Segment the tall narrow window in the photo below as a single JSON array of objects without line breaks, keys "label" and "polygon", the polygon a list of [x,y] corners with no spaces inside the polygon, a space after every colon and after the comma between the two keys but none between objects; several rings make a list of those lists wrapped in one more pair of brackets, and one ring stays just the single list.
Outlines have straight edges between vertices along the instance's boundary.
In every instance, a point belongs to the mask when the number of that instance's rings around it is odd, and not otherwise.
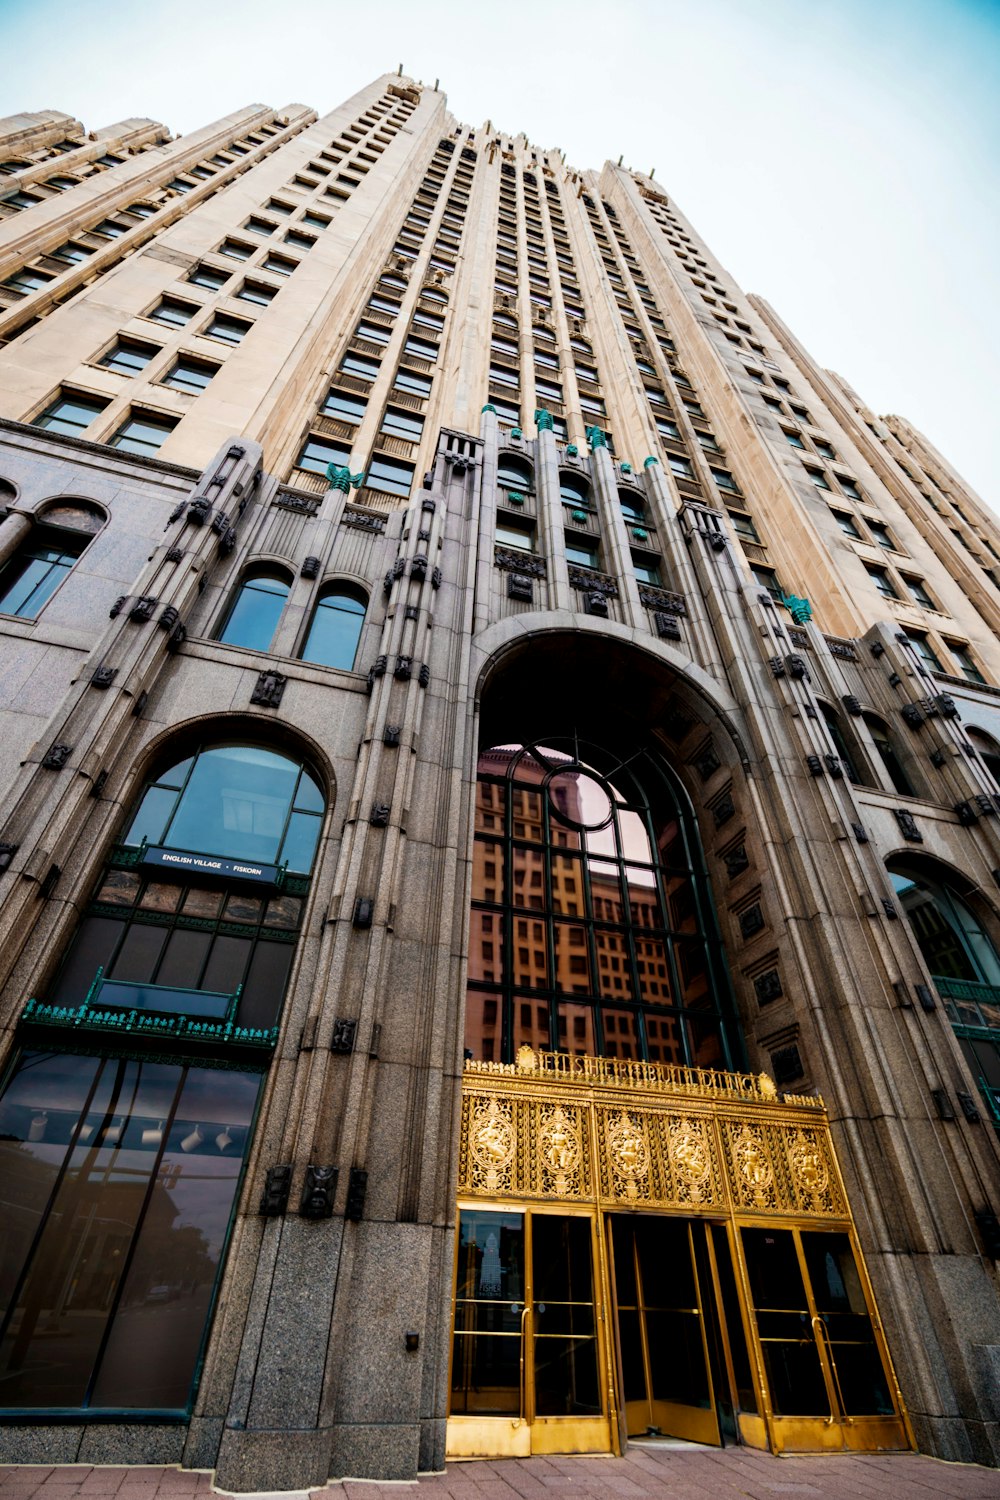
[{"label": "tall narrow window", "polygon": [[300,654],[302,660],[345,670],[353,668],[367,603],[358,593],[348,590],[342,585],[329,585],[321,591],[304,645]]},{"label": "tall narrow window", "polygon": [[15,615],[25,619],[35,619],[104,523],[104,514],[81,506],[65,504],[57,507],[50,507],[34,525],[26,539],[0,570],[0,612]]},{"label": "tall narrow window", "polygon": [[225,643],[265,652],[269,650],[291,585],[287,578],[279,574],[258,573],[245,579],[238,590],[218,639]]}]

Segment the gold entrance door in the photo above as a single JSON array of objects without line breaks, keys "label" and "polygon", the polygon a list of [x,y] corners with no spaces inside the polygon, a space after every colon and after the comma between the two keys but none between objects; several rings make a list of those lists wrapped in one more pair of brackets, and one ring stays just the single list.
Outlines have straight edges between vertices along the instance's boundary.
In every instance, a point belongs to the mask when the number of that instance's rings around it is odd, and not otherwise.
[{"label": "gold entrance door", "polygon": [[708,1444],[721,1445],[706,1299],[713,1297],[706,1255],[696,1253],[695,1235],[704,1253],[706,1225],[679,1218],[651,1215],[614,1216],[609,1219],[622,1383],[621,1398],[628,1437],[654,1432]]},{"label": "gold entrance door", "polygon": [[743,1227],[740,1236],[769,1400],[773,1445],[777,1450],[855,1449],[861,1451],[910,1448],[912,1444],[860,1262],[848,1231]]},{"label": "gold entrance door", "polygon": [[594,1284],[598,1258],[594,1214],[470,1207],[460,1209],[450,1403],[447,1442],[448,1456],[523,1456],[533,1453],[603,1452],[612,1448],[603,1328],[598,1318]]}]

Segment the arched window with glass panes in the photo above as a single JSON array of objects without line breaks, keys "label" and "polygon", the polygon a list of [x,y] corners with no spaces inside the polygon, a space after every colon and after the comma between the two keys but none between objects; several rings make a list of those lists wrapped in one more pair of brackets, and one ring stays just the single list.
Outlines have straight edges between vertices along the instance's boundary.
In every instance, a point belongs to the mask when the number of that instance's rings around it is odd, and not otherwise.
[{"label": "arched window with glass panes", "polygon": [[520,1047],[724,1069],[741,1066],[743,1052],[695,820],[686,794],[669,767],[652,751],[621,758],[575,736],[528,745],[494,745],[481,752],[478,765],[466,1035],[466,1054],[480,1060],[512,1061]]}]

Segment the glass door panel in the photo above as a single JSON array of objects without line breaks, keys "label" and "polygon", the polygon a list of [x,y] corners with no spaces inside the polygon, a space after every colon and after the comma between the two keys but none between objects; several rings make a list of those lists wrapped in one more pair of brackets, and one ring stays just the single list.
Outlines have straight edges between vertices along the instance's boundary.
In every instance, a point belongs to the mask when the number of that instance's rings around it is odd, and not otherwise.
[{"label": "glass door panel", "polygon": [[775,1416],[801,1416],[833,1421],[834,1412],[817,1340],[812,1325],[812,1314],[798,1258],[793,1230],[744,1228],[741,1235],[772,1408]]},{"label": "glass door panel", "polygon": [[852,1248],[847,1233],[803,1232],[801,1238],[817,1314],[825,1326],[828,1351],[833,1367],[839,1400],[846,1415],[855,1416],[865,1415],[894,1416],[895,1410]]},{"label": "glass door panel", "polygon": [[523,1415],[522,1332],[525,1316],[524,1289],[525,1223],[523,1214],[472,1210],[462,1212],[459,1238],[452,1365],[451,1412],[457,1414],[503,1415],[520,1419]]},{"label": "glass door panel", "polygon": [[592,1255],[592,1219],[537,1214],[532,1217],[532,1327],[534,1395],[534,1413],[539,1416],[602,1416],[599,1375]]},{"label": "glass door panel", "polygon": [[692,1231],[704,1236],[703,1227],[684,1220],[648,1216],[625,1219],[617,1216],[611,1219],[617,1313],[627,1434],[635,1437],[651,1430],[702,1442],[721,1443],[701,1298],[710,1291],[698,1275]]}]

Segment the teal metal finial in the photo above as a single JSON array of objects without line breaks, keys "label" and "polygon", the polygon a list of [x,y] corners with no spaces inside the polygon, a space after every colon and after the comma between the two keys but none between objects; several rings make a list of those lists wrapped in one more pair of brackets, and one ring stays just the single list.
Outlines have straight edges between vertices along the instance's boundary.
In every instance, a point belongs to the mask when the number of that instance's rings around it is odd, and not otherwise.
[{"label": "teal metal finial", "polygon": [[520,427],[511,428],[510,437],[519,439],[523,437],[523,433]]},{"label": "teal metal finial", "polygon": [[481,410],[482,414],[489,413],[497,415],[495,405],[488,403],[482,406]]},{"label": "teal metal finial", "polygon": [[534,416],[535,425],[538,431],[550,431],[554,430],[554,420],[551,414],[544,407],[536,409]]},{"label": "teal metal finial", "polygon": [[804,625],[810,622],[812,618],[812,608],[808,598],[787,594],[782,591],[781,596],[781,601],[788,609],[795,624]]},{"label": "teal metal finial", "polygon": [[588,426],[585,431],[587,440],[592,451],[598,448],[607,448],[607,439],[602,429],[597,426]]},{"label": "teal metal finial", "polygon": [[578,457],[578,448],[576,444],[568,444],[565,450],[566,456],[574,457]]},{"label": "teal metal finial", "polygon": [[332,463],[327,466],[326,475],[330,488],[348,494],[352,486],[356,489],[363,485],[365,477],[364,470],[355,475],[351,474],[348,466],[340,466]]},{"label": "teal metal finial", "polygon": [[620,466],[620,472],[625,476],[630,476],[633,471],[630,463],[623,461]]},{"label": "teal metal finial", "polygon": [[648,456],[644,461],[643,467],[646,469],[653,465],[658,465],[659,461],[657,457],[653,456]]}]

